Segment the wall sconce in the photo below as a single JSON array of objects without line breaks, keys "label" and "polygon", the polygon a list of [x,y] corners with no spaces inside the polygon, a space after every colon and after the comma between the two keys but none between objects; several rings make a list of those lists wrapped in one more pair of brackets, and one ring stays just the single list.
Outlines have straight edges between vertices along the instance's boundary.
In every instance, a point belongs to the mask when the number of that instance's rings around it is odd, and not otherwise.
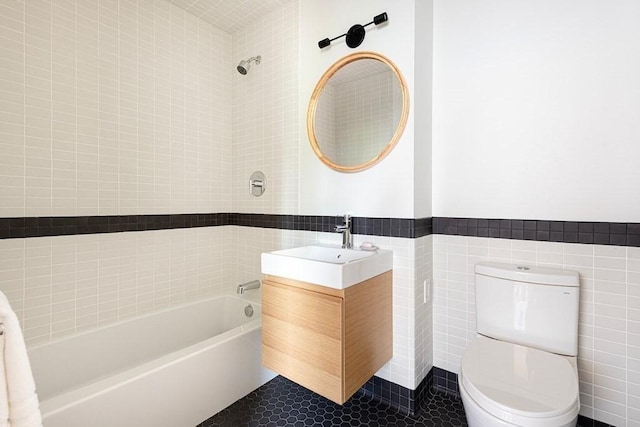
[{"label": "wall sconce", "polygon": [[388,16],[386,12],[384,12],[374,17],[372,21],[364,25],[356,24],[351,27],[348,32],[333,38],[332,39],[326,38],[318,42],[319,49],[322,49],[330,45],[332,41],[340,38],[346,36],[346,43],[349,48],[357,48],[363,41],[365,37],[365,27],[366,27],[372,24],[378,25],[388,21]]}]

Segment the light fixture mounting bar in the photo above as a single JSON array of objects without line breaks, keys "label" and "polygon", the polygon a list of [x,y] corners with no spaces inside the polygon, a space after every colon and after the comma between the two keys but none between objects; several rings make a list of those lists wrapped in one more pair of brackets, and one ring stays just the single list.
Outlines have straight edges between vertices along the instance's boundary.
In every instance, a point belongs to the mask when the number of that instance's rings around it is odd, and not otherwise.
[{"label": "light fixture mounting bar", "polygon": [[388,21],[388,16],[386,12],[384,12],[375,16],[372,21],[364,25],[356,24],[351,27],[346,33],[333,38],[326,38],[318,42],[318,47],[322,49],[330,45],[332,41],[333,41],[346,36],[346,42],[348,47],[353,48],[358,47],[363,42],[365,35],[365,27],[366,27],[372,24],[378,25]]}]

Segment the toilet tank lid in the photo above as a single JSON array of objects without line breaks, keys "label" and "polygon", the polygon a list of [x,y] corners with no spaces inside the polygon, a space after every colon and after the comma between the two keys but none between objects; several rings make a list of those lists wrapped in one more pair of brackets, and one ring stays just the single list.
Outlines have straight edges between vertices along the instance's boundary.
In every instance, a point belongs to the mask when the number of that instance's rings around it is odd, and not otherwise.
[{"label": "toilet tank lid", "polygon": [[557,268],[543,267],[520,264],[497,263],[491,262],[483,262],[475,265],[475,273],[481,275],[508,280],[538,284],[561,286],[566,286],[579,287],[579,275],[576,271],[565,270]]}]

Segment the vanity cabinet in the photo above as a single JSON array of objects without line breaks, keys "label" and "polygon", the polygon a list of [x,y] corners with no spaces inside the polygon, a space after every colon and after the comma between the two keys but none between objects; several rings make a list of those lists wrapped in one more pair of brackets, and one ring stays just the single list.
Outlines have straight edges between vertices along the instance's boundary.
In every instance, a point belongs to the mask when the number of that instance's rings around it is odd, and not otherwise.
[{"label": "vanity cabinet", "polygon": [[275,276],[266,276],[262,286],[262,361],[264,366],[305,387],[339,404],[343,404],[392,357],[392,270],[344,289],[336,289]]}]

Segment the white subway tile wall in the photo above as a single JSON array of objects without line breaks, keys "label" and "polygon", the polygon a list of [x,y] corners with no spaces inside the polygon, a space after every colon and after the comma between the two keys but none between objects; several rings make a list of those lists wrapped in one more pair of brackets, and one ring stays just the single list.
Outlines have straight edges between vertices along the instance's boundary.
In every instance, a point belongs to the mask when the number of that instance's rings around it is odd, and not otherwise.
[{"label": "white subway tile wall", "polygon": [[429,235],[421,238],[415,239],[415,264],[414,295],[413,299],[415,306],[415,372],[414,374],[415,380],[414,390],[427,375],[433,366],[433,252],[433,235]]},{"label": "white subway tile wall", "polygon": [[[1,217],[219,212],[231,211],[232,193],[228,178],[232,169],[231,147],[232,36],[164,1],[38,1],[2,3],[0,21],[2,42],[0,122],[0,213]],[[20,316],[29,345],[220,292],[230,282],[221,262],[232,241],[226,237],[231,227],[47,238],[2,241],[1,285]]]},{"label": "white subway tile wall", "polygon": [[[94,0],[48,2],[36,0],[1,4],[0,27],[2,42],[0,124],[0,217],[233,212],[240,203],[251,212],[294,212],[297,208],[297,67],[297,2],[290,1],[237,34],[229,34],[164,1],[149,0],[101,2]],[[180,303],[203,295],[231,290],[247,264],[235,262],[242,247],[236,240],[241,231],[234,227],[211,228],[1,241],[0,284],[21,316],[29,343],[40,342]],[[249,198],[246,187],[250,170],[262,169],[268,174],[268,191],[262,199]],[[263,55],[263,62],[244,77],[235,72],[235,65],[248,51]],[[260,272],[256,257],[248,271]]]},{"label": "white subway tile wall", "polygon": [[474,266],[479,261],[491,261],[551,266],[579,272],[581,279],[578,365],[580,381],[581,415],[618,426],[636,426],[640,425],[640,335],[640,248],[526,241],[456,236],[433,235],[434,263],[433,362],[436,366],[458,374],[461,357],[475,333]]},{"label": "white subway tile wall", "polygon": [[74,0],[50,2],[35,0],[26,2],[3,2],[0,6],[0,35],[3,39],[0,69],[2,97],[0,104],[0,179],[0,215],[4,217],[172,213],[230,211],[231,189],[225,179],[231,173],[231,113],[228,108],[232,94],[232,36],[165,1],[122,1]]},{"label": "white subway tile wall", "polygon": [[31,345],[191,301],[224,292],[231,292],[234,286],[225,275],[226,261],[230,256],[224,251],[233,227],[226,226],[127,233],[100,234],[22,239],[0,239],[0,282],[20,320],[27,343]]},{"label": "white subway tile wall", "polygon": [[[231,149],[234,164],[233,173],[225,176],[227,185],[233,190],[233,212],[292,214],[298,214],[298,148],[306,139],[306,135],[298,136],[298,18],[297,1],[288,1],[280,7],[233,34],[234,63],[230,68],[233,73],[233,100],[232,104],[233,118],[233,143]],[[253,197],[249,191],[249,176],[256,170],[264,171],[266,178],[266,192],[260,197]],[[252,63],[247,75],[242,75],[235,70],[239,61],[261,55],[260,65]]]}]

